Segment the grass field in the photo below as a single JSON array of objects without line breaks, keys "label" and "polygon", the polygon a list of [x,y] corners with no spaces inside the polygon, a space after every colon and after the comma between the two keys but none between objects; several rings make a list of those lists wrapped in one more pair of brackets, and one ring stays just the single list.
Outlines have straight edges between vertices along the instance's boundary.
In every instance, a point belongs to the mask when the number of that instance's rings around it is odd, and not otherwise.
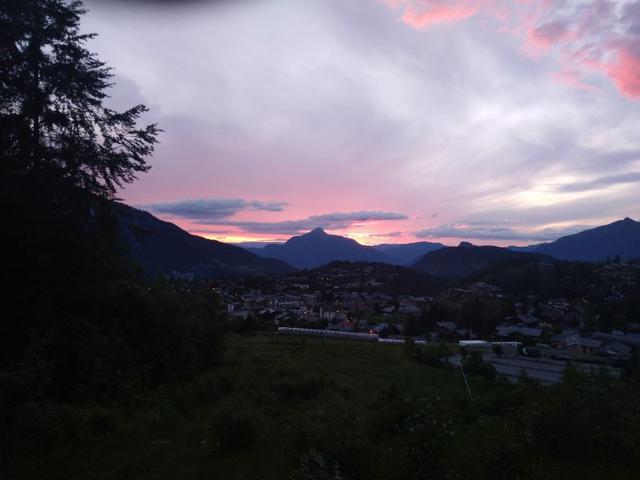
[{"label": "grass field", "polygon": [[36,458],[27,457],[19,469],[25,478],[52,479],[217,479],[364,478],[368,479],[415,478],[609,478],[633,478],[628,470],[607,466],[597,459],[573,461],[529,451],[531,441],[517,426],[530,398],[544,396],[545,387],[512,385],[475,378],[469,380],[474,399],[471,403],[459,370],[410,363],[401,346],[343,340],[261,334],[229,337],[222,366],[189,382],[135,396],[111,409],[84,407],[68,416],[81,419],[63,423],[48,452]]}]

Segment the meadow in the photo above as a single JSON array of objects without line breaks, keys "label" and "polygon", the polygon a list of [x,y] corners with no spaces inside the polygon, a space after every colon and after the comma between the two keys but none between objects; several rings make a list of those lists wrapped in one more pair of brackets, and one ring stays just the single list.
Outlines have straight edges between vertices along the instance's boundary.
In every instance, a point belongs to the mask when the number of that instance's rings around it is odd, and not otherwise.
[{"label": "meadow", "polygon": [[585,378],[570,370],[561,386],[543,387],[524,379],[520,385],[477,377],[470,377],[471,401],[459,370],[446,366],[431,366],[411,361],[403,346],[341,340],[259,334],[229,335],[221,365],[190,380],[130,395],[107,406],[40,405],[34,412],[32,437],[24,436],[24,449],[17,446],[12,471],[5,478],[71,479],[268,479],[519,478],[621,478],[631,478],[638,463],[637,385],[605,378]]}]

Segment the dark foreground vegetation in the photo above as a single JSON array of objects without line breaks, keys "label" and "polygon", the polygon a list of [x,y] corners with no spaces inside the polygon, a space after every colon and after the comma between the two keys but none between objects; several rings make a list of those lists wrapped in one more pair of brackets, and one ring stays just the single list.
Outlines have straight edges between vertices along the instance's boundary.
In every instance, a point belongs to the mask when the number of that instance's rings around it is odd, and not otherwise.
[{"label": "dark foreground vegetation", "polygon": [[[216,365],[222,352],[221,321],[218,302],[209,292],[178,291],[162,281],[151,284],[143,280],[137,268],[128,261],[113,204],[118,189],[149,169],[146,160],[153,151],[159,131],[155,125],[139,126],[139,119],[146,109],[142,104],[118,113],[104,104],[112,76],[110,71],[85,45],[92,36],[80,33],[81,3],[58,0],[8,0],[0,2],[0,205],[4,216],[0,248],[4,306],[0,326],[0,479],[31,478],[27,465],[55,447],[64,431],[65,445],[73,438],[83,442],[85,425],[92,431],[107,431],[111,424],[110,415],[125,401],[132,401],[139,392],[189,378]],[[52,470],[45,475],[64,479],[63,475]]]},{"label": "dark foreground vegetation", "polygon": [[154,388],[141,389],[110,404],[46,402],[28,407],[20,418],[21,438],[11,446],[6,478],[73,479],[167,478],[362,479],[511,479],[516,478],[633,479],[639,465],[640,425],[640,385],[631,379],[615,380],[606,376],[582,377],[569,368],[561,385],[542,387],[523,378],[521,384],[511,384],[476,376],[469,377],[474,400],[470,400],[459,369],[414,361],[401,346],[264,334],[231,336],[221,365],[190,380]]},{"label": "dark foreground vegetation", "polygon": [[227,333],[217,296],[208,288],[145,279],[127,259],[113,206],[117,190],[145,171],[159,132],[155,125],[138,126],[144,105],[119,113],[103,105],[112,74],[84,45],[90,36],[80,34],[81,3],[58,0],[7,0],[0,3],[0,197],[3,216],[1,258],[4,310],[0,324],[0,479],[138,479],[215,478],[370,479],[633,478],[639,466],[640,394],[637,363],[630,363],[622,380],[603,375],[584,377],[569,369],[562,384],[543,388],[522,377],[520,385],[503,384],[476,354],[468,360],[472,401],[457,369],[445,365],[446,350],[284,337]]}]

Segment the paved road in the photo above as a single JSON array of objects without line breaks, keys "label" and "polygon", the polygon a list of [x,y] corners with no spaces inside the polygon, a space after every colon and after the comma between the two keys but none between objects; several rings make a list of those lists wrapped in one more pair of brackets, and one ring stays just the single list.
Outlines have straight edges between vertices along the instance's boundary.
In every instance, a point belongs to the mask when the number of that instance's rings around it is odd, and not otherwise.
[{"label": "paved road", "polygon": [[[498,358],[494,353],[483,352],[483,356],[484,360],[493,364],[498,374],[506,377],[511,380],[515,381],[521,373],[524,370],[530,378],[548,384],[560,382],[564,371],[566,367],[566,362],[543,357],[537,358],[530,358],[521,356],[509,355],[504,355]],[[602,367],[598,365],[574,363],[575,367],[580,370],[586,372],[593,373],[597,371]],[[459,355],[455,355],[448,360],[453,364],[458,365],[461,357]],[[619,371],[610,367],[605,367],[614,375],[619,374]]]}]

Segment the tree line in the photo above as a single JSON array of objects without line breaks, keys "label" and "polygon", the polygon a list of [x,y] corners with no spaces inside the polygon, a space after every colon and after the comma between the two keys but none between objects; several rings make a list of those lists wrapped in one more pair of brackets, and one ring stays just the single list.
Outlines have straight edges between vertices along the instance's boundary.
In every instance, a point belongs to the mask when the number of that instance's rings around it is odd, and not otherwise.
[{"label": "tree line", "polygon": [[181,380],[216,364],[222,351],[222,317],[219,299],[206,290],[177,291],[167,279],[148,283],[127,256],[127,245],[121,240],[119,220],[113,207],[119,190],[150,169],[149,162],[161,130],[154,124],[140,126],[141,115],[148,109],[140,104],[122,112],[107,107],[108,92],[114,80],[113,73],[86,45],[95,35],[81,33],[80,20],[85,11],[80,1],[46,0],[1,0],[0,5],[0,196],[3,216],[1,243],[4,309],[0,325],[0,402],[3,460],[10,456],[14,440],[23,434],[21,422],[35,403],[56,402],[107,404],[136,389]]}]

